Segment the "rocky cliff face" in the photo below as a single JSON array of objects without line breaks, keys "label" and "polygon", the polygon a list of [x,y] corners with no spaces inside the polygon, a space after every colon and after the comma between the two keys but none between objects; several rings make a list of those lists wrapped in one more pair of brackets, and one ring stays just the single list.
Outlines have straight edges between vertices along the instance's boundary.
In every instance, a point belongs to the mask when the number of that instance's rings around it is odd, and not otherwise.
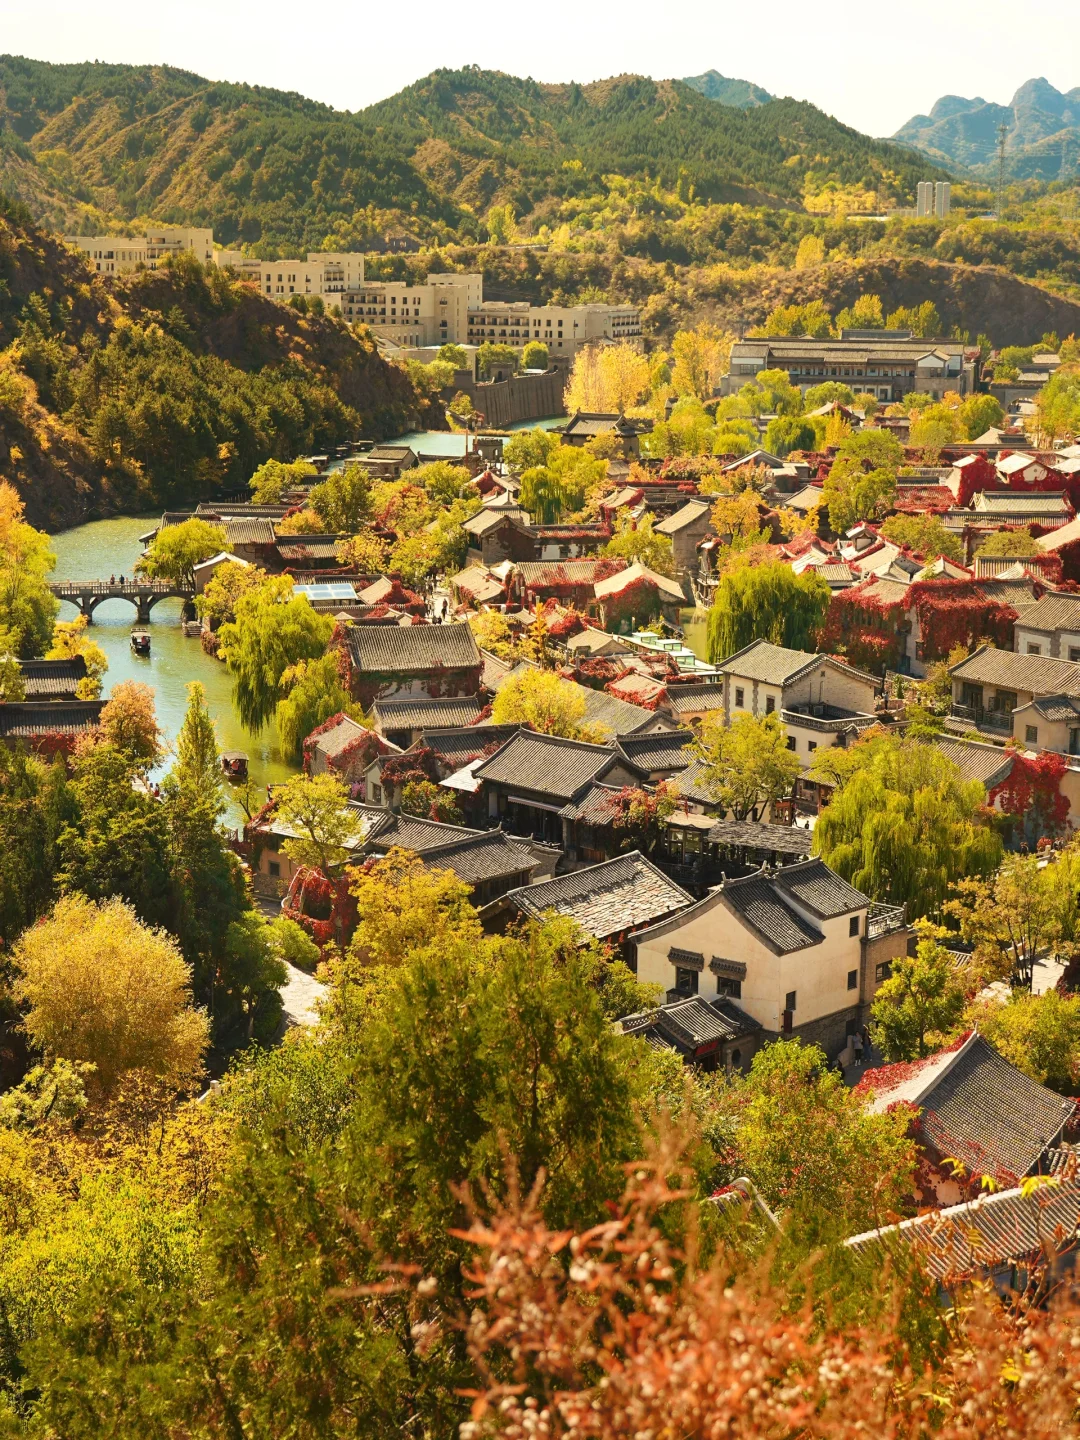
[{"label": "rocky cliff face", "polygon": [[1011,179],[1075,179],[1080,155],[1080,87],[1062,93],[1042,78],[1025,81],[1007,105],[950,95],[941,98],[927,115],[915,115],[891,138],[918,149],[940,164],[961,166],[985,178],[997,177],[999,126],[1006,125],[1006,176]]}]

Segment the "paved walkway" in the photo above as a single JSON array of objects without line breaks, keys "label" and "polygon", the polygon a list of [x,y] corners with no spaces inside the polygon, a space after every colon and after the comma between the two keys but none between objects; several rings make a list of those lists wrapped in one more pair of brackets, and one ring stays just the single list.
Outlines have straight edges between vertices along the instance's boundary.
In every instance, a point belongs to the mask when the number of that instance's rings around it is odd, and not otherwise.
[{"label": "paved walkway", "polygon": [[327,990],[327,986],[310,975],[288,964],[289,980],[280,992],[283,999],[285,1026],[302,1026],[312,1028],[319,1023],[318,1007]]}]

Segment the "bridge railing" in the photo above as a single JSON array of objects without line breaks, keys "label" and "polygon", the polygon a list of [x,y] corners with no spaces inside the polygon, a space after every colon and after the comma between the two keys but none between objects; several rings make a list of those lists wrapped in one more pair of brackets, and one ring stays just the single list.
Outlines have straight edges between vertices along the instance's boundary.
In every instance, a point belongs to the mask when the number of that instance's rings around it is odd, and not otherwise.
[{"label": "bridge railing", "polygon": [[93,595],[124,597],[147,596],[185,596],[194,593],[193,587],[160,580],[126,580],[123,585],[107,581],[73,581],[49,582],[48,589],[59,598]]}]

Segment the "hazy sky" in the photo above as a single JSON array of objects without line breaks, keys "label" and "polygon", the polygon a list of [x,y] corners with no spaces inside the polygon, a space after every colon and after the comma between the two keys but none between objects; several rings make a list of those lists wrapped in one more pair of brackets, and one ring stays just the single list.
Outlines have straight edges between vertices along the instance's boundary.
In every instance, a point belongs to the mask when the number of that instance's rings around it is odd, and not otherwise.
[{"label": "hazy sky", "polygon": [[909,0],[902,6],[819,6],[804,0],[650,0],[624,0],[616,5],[587,0],[469,4],[413,0],[400,7],[350,3],[305,5],[274,0],[169,0],[132,9],[86,5],[84,0],[0,0],[0,45],[5,51],[55,61],[164,62],[210,77],[290,89],[345,109],[359,109],[441,66],[478,65],[546,81],[589,80],[631,71],[659,78],[700,73],[707,69],[755,81],[775,94],[807,99],[863,132],[887,136],[946,92],[1006,102],[1020,82],[1041,75],[1063,91],[1080,85],[1080,36],[1076,0]]}]

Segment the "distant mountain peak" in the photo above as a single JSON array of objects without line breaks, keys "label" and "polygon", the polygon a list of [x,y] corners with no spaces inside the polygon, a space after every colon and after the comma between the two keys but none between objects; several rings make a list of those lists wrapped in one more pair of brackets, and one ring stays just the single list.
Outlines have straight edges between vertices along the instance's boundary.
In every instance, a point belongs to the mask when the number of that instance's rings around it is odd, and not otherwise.
[{"label": "distant mountain peak", "polygon": [[684,77],[682,82],[708,98],[733,107],[747,109],[767,103],[775,97],[753,82],[723,76],[716,69],[711,69],[696,77]]}]

